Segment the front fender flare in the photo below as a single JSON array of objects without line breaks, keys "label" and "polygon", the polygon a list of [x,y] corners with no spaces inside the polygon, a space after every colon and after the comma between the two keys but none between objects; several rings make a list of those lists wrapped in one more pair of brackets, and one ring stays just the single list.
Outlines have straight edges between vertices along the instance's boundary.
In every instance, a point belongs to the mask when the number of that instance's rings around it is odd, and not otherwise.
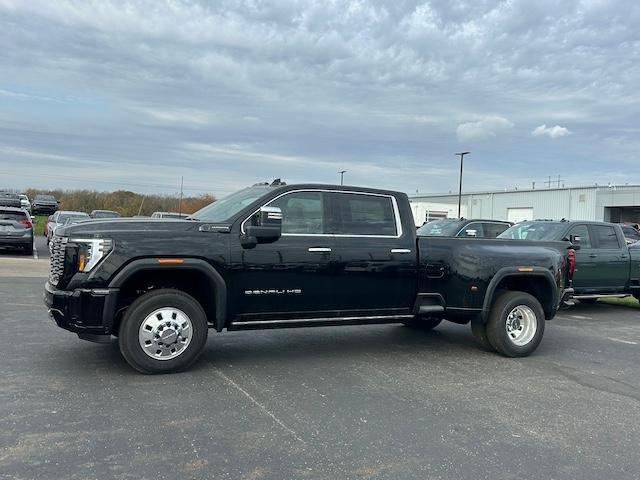
[{"label": "front fender flare", "polygon": [[224,327],[226,322],[227,308],[227,288],[225,280],[216,269],[204,260],[193,258],[181,258],[181,263],[162,263],[159,258],[145,258],[132,261],[124,266],[113,278],[109,284],[109,288],[120,288],[126,281],[132,275],[141,271],[150,270],[170,270],[174,269],[187,270],[195,270],[204,274],[211,282],[215,287],[214,293],[215,299],[215,321],[214,326],[217,331],[221,331]]}]

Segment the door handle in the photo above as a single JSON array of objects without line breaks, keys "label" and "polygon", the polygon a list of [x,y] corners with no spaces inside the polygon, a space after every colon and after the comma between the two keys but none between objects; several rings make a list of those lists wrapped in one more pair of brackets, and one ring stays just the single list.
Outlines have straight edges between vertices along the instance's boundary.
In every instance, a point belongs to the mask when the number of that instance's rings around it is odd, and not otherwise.
[{"label": "door handle", "polygon": [[410,254],[411,252],[411,250],[410,249],[400,248],[394,248],[396,249],[392,249],[389,251],[393,254]]},{"label": "door handle", "polygon": [[328,253],[332,251],[332,249],[327,247],[312,247],[308,248],[308,251],[314,253]]},{"label": "door handle", "polygon": [[596,258],[597,256],[597,254],[591,254],[590,253],[589,258]]}]

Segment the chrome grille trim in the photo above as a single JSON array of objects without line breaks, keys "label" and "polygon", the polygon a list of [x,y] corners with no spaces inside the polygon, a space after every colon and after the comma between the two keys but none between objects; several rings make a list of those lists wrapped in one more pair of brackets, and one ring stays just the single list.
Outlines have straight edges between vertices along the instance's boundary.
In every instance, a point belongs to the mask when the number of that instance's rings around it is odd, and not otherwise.
[{"label": "chrome grille trim", "polygon": [[62,277],[64,272],[65,252],[68,241],[67,237],[54,236],[51,242],[51,252],[50,265],[49,282],[56,287]]}]

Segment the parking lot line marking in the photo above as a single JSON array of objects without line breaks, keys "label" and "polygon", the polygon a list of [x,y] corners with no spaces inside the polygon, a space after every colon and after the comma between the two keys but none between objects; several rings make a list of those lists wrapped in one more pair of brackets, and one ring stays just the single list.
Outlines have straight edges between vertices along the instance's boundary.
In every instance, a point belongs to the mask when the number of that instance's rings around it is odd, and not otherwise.
[{"label": "parking lot line marking", "polygon": [[214,369],[215,373],[240,392],[265,413],[276,423],[282,428],[289,433],[298,441],[302,443],[307,443],[296,434],[297,433],[287,426],[278,418],[263,405],[259,402],[246,391],[221,371],[217,369]]},{"label": "parking lot line marking", "polygon": [[574,315],[570,315],[571,318],[582,320],[590,320],[593,318],[588,316]]},{"label": "parking lot line marking", "polygon": [[608,339],[612,341],[627,344],[634,345],[638,345],[638,342],[631,341],[613,338],[611,337],[605,337]]},{"label": "parking lot line marking", "polygon": [[33,250],[33,258],[36,260],[38,260],[38,256],[37,249],[35,245],[35,241],[34,243]]}]

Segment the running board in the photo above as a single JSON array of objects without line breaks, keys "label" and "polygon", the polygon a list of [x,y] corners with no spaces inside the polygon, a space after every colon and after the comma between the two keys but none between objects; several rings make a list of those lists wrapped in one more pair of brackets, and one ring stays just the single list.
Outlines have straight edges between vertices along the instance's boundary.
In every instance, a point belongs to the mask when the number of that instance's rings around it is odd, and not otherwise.
[{"label": "running board", "polygon": [[598,295],[594,294],[585,294],[583,295],[572,295],[571,299],[578,299],[576,300],[587,299],[612,298],[624,298],[630,296],[630,294],[602,294]]},{"label": "running board", "polygon": [[229,324],[226,330],[241,330],[287,328],[350,325],[401,323],[406,320],[415,318],[414,315],[395,315],[393,316],[361,316],[296,319],[274,320],[264,320],[236,321]]}]

